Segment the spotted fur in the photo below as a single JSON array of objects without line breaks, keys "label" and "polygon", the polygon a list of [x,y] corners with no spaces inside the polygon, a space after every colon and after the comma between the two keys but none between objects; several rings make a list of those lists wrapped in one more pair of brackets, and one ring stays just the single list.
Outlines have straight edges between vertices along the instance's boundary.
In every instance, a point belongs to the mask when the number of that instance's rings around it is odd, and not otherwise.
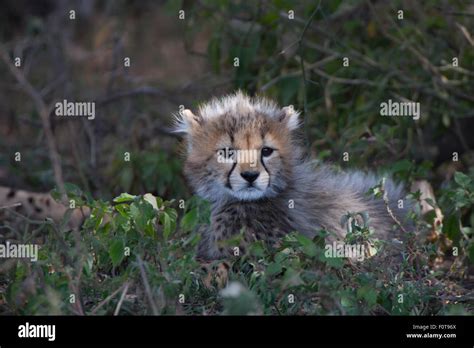
[{"label": "spotted fur", "polygon": [[[49,193],[39,193],[22,190],[17,190],[12,188],[0,186],[0,214],[7,215],[11,209],[23,215],[32,219],[43,220],[49,218],[57,222],[61,221],[61,220],[68,209],[68,207],[55,201]],[[74,209],[68,222],[69,227],[76,228],[80,226],[84,218],[89,212],[89,208],[83,208],[82,211],[78,209]]]},{"label": "spotted fur", "polygon": [[[297,231],[311,237],[320,229],[327,229],[341,239],[347,231],[340,223],[341,217],[349,212],[367,212],[377,237],[390,238],[394,223],[382,200],[374,200],[366,195],[367,191],[381,180],[374,175],[356,171],[337,173],[324,164],[316,165],[304,156],[296,130],[299,126],[298,113],[291,107],[280,108],[273,102],[264,98],[251,98],[240,92],[214,100],[200,106],[195,114],[188,110],[183,110],[176,118],[176,131],[184,134],[186,145],[185,175],[196,193],[211,202],[211,225],[203,230],[199,253],[202,258],[213,259],[228,256],[232,251],[224,242],[242,232],[244,238],[241,248],[253,240],[263,240],[273,243],[290,232]],[[259,155],[256,165],[232,161],[223,164],[218,157],[221,149],[257,151]],[[388,179],[386,185],[390,208],[402,221],[407,209],[399,209],[395,203],[403,196],[403,189]],[[251,182],[247,181],[250,172],[252,177],[259,175]]]}]

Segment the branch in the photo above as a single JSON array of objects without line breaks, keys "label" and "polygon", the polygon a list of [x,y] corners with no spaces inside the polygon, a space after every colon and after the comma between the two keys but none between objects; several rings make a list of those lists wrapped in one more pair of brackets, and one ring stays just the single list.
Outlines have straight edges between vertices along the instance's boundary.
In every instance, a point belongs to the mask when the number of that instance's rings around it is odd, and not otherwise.
[{"label": "branch", "polygon": [[[320,0],[317,6],[309,18],[304,27],[300,37],[298,41],[298,49],[300,57],[300,65],[302,73],[303,83],[303,97],[304,119],[304,124],[307,125],[307,117],[308,113],[307,106],[307,81],[305,68],[304,61],[304,56],[303,52],[304,48],[302,44],[304,37],[314,18],[316,14],[320,9],[321,4],[321,0]],[[306,147],[309,148],[310,146],[310,142],[308,130],[307,126],[305,130],[305,135]]]},{"label": "branch", "polygon": [[121,296],[116,308],[114,312],[114,316],[117,316],[119,314],[121,306],[124,300],[130,284],[127,282],[124,288]]},{"label": "branch", "polygon": [[472,36],[471,36],[469,32],[466,28],[466,27],[456,22],[456,26],[460,29],[462,33],[471,46],[474,46],[474,40]]},{"label": "branch", "polygon": [[146,294],[152,310],[153,315],[158,315],[159,313],[154,300],[151,292],[151,288],[145,271],[142,259],[138,256],[137,257],[137,262],[140,270],[141,276],[145,290]]},{"label": "branch", "polygon": [[[291,77],[296,77],[302,75],[302,70],[296,70],[298,71],[291,72],[284,75],[279,75],[272,79],[260,88],[260,90],[264,92],[265,91],[273,85],[283,79]],[[331,55],[320,60],[314,63],[312,63],[306,66],[306,70],[311,70],[320,66],[322,66],[327,63],[334,60],[340,56],[335,54],[336,55]]]},{"label": "branch", "polygon": [[387,192],[385,189],[385,177],[384,179],[383,177],[381,186],[382,196],[386,209],[387,212],[392,219],[405,234],[407,234],[407,231],[401,223],[394,214],[389,205],[389,201]]},{"label": "branch", "polygon": [[108,96],[103,97],[98,99],[97,104],[97,108],[102,107],[115,101],[120,99],[125,98],[133,97],[139,95],[150,95],[163,97],[169,99],[174,103],[183,104],[174,97],[159,89],[152,87],[147,86],[143,86],[138,88],[126,91],[120,91]]},{"label": "branch", "polygon": [[[90,313],[93,315],[95,315],[100,308],[101,308],[117,295],[119,292],[125,290],[121,295],[123,296],[123,293],[128,289],[129,283],[127,282],[123,284],[111,294],[108,296],[97,305]],[[122,299],[119,301],[123,301]]]},{"label": "branch", "polygon": [[334,82],[344,84],[357,85],[361,85],[378,86],[378,83],[373,82],[369,80],[363,79],[350,79],[332,76],[317,68],[313,68],[312,71],[321,76]]},{"label": "branch", "polygon": [[40,92],[37,91],[25,77],[21,70],[13,65],[10,58],[3,47],[0,50],[0,58],[4,61],[12,75],[13,75],[22,88],[30,97],[33,101],[40,116],[44,133],[46,138],[49,155],[53,168],[54,178],[57,186],[61,194],[65,193],[63,177],[60,157],[58,153],[54,136],[49,121],[50,108],[46,104],[43,99]]}]

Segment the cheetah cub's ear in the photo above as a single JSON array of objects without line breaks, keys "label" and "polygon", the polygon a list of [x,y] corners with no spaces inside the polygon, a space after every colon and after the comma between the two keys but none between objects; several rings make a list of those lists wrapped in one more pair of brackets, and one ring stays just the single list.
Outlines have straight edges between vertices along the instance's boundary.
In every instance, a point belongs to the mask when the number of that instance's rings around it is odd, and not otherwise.
[{"label": "cheetah cub's ear", "polygon": [[291,131],[297,129],[300,125],[299,117],[300,113],[294,109],[293,105],[288,105],[290,106],[283,107],[282,110],[282,114],[280,117],[280,122],[282,122],[286,124],[287,128]]},{"label": "cheetah cub's ear", "polygon": [[200,126],[202,119],[194,114],[189,109],[185,109],[181,111],[176,116],[176,121],[174,129],[174,132],[179,133],[190,133],[198,127]]}]

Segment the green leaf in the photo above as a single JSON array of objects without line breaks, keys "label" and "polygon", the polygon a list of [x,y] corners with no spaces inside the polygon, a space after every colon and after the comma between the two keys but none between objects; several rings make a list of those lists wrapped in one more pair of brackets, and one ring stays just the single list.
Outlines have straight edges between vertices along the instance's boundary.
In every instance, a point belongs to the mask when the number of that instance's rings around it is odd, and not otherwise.
[{"label": "green leaf", "polygon": [[82,191],[77,185],[70,183],[64,183],[64,187],[66,192],[69,198],[70,197],[80,196],[82,195]]},{"label": "green leaf", "polygon": [[201,239],[202,236],[201,235],[197,233],[193,233],[184,241],[183,246],[185,247],[189,245],[194,246],[196,246]]},{"label": "green leaf", "polygon": [[113,199],[113,202],[118,203],[128,202],[133,201],[136,197],[137,196],[126,193],[122,193],[117,197]]},{"label": "green leaf", "polygon": [[403,172],[401,173],[407,172],[411,169],[413,165],[412,162],[406,159],[403,160],[399,161],[398,161],[394,163],[391,167],[392,173],[394,173]]},{"label": "green leaf", "polygon": [[303,285],[304,283],[300,276],[301,271],[296,271],[296,270],[292,268],[288,268],[285,272],[283,277],[282,284],[282,288],[287,288],[295,286]]},{"label": "green leaf", "polygon": [[376,304],[377,298],[377,291],[372,286],[368,285],[362,287],[357,290],[357,298],[360,299],[364,299],[370,307],[374,306]]},{"label": "green leaf", "polygon": [[171,220],[171,233],[172,233],[176,230],[177,224],[177,219],[178,215],[176,210],[170,207],[166,207],[164,210],[164,212],[166,212],[170,218]]},{"label": "green leaf", "polygon": [[51,196],[54,200],[59,202],[61,199],[61,195],[58,189],[56,188],[52,190],[51,189],[50,194]]},{"label": "green leaf", "polygon": [[130,204],[130,214],[134,220],[136,220],[138,219],[140,215],[140,211],[138,207],[134,202],[131,206]]},{"label": "green leaf", "polygon": [[198,213],[197,209],[192,209],[186,213],[183,217],[181,221],[181,227],[184,232],[188,232],[193,230],[196,226],[198,222]]},{"label": "green leaf", "polygon": [[445,235],[457,245],[459,241],[461,236],[460,223],[458,217],[455,215],[451,215],[446,219],[445,219],[443,224],[443,228],[442,230]]},{"label": "green leaf", "polygon": [[[76,201],[76,205],[82,205],[82,201],[81,198],[82,194],[82,190],[76,185],[71,183],[64,183],[64,186],[65,192],[68,198],[73,199]],[[58,188],[54,188],[51,192],[51,196],[56,200],[59,201],[61,198],[61,196]]]},{"label": "green leaf", "polygon": [[459,172],[455,172],[454,177],[454,181],[460,186],[464,188],[466,188],[470,185],[471,181],[471,177],[470,179],[466,174]]},{"label": "green leaf", "polygon": [[280,273],[282,271],[282,267],[280,263],[276,262],[269,264],[267,268],[266,269],[266,274],[269,276],[275,275]]},{"label": "green leaf", "polygon": [[147,202],[143,200],[139,200],[139,201],[132,203],[130,207],[130,214],[132,217],[134,222],[138,229],[142,232],[146,232],[151,235],[153,235],[153,228],[150,227],[153,223],[157,214],[152,205]]},{"label": "green leaf", "polygon": [[323,251],[319,256],[320,261],[324,262],[324,263],[330,267],[332,267],[338,269],[342,268],[344,266],[345,260],[344,258],[334,257],[326,257],[325,253]]},{"label": "green leaf", "polygon": [[352,294],[346,291],[342,293],[340,298],[341,306],[345,308],[351,308],[354,306],[355,302]]},{"label": "green leaf", "polygon": [[148,193],[143,196],[144,201],[145,201],[151,205],[155,210],[159,210],[158,201],[156,197],[149,193]]},{"label": "green leaf", "polygon": [[317,255],[318,251],[318,249],[312,240],[304,235],[298,234],[296,237],[302,247],[302,250],[304,254],[310,257],[313,257]]},{"label": "green leaf", "polygon": [[168,239],[172,232],[172,227],[171,218],[168,213],[164,212],[162,212],[160,216],[160,221],[163,227],[163,234],[165,239]]},{"label": "green leaf", "polygon": [[109,248],[109,255],[113,265],[115,266],[119,265],[122,261],[124,257],[124,245],[123,240],[119,238],[120,239],[117,239],[113,242],[112,243]]},{"label": "green leaf", "polygon": [[265,250],[262,242],[260,241],[256,241],[249,246],[249,252],[252,256],[253,255],[258,258],[261,258],[265,256]]},{"label": "green leaf", "polygon": [[129,217],[128,212],[126,209],[126,208],[130,207],[126,204],[119,204],[114,207],[116,211],[118,211],[121,216],[125,218],[127,218]]}]

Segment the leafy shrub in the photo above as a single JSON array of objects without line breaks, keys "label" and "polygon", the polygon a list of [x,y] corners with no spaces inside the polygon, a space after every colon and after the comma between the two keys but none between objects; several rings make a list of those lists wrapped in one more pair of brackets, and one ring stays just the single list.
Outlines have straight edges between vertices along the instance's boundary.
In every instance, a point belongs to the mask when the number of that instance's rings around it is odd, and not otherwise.
[{"label": "leafy shrub", "polygon": [[[279,246],[269,246],[260,241],[251,244],[247,254],[206,264],[196,261],[195,250],[200,238],[199,228],[209,223],[209,205],[195,196],[186,202],[167,201],[152,195],[137,196],[124,193],[109,202],[92,199],[75,186],[67,184],[68,199],[72,199],[80,206],[90,207],[90,214],[79,231],[69,230],[65,221],[58,225],[51,222],[42,223],[43,243],[37,263],[17,261],[11,263],[1,280],[8,285],[6,293],[2,296],[10,312],[18,314],[112,314],[116,311],[121,314],[262,314],[286,315],[307,314],[437,314],[464,313],[470,307],[444,299],[449,296],[442,278],[443,274],[430,271],[430,260],[440,255],[439,245],[418,242],[414,232],[407,239],[401,262],[397,267],[391,258],[378,254],[360,263],[348,259],[329,257],[325,252],[325,242],[328,232],[322,230],[312,239],[295,232],[284,237]],[[459,202],[450,209],[459,225],[461,211],[469,210],[472,215],[472,179],[458,173],[451,189],[447,189],[441,200],[442,204],[454,201]],[[472,253],[472,236],[470,227],[457,228],[449,219],[442,232],[461,249],[460,259],[465,263],[464,251]],[[349,214],[343,218],[352,220],[346,242],[371,241],[366,217]],[[228,268],[223,275],[218,270],[224,260]]]}]

